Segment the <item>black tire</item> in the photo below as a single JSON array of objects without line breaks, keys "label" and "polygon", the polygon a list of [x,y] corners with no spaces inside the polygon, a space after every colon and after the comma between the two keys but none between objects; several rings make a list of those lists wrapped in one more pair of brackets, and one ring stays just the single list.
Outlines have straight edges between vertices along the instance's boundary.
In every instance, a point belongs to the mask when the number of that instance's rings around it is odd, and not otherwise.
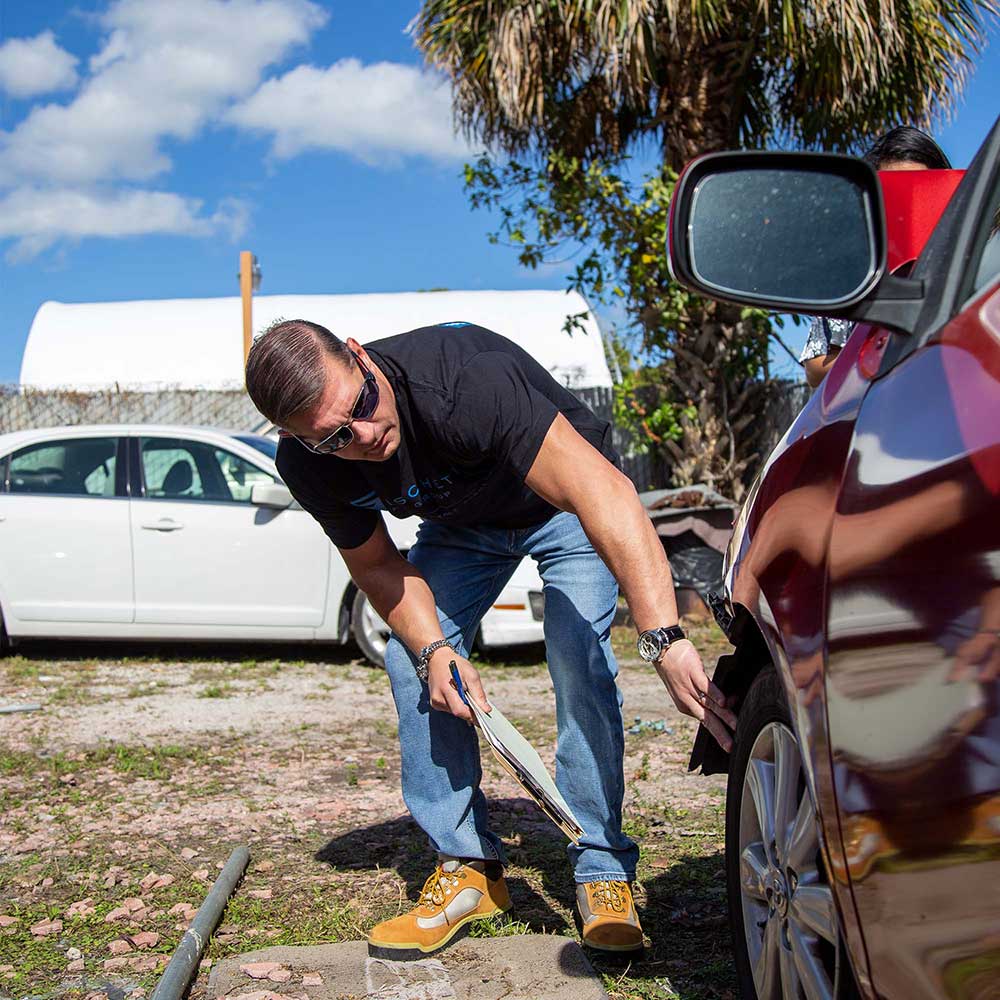
[{"label": "black tire", "polygon": [[384,669],[385,662],[384,655],[388,631],[383,632],[374,620],[381,622],[363,591],[358,590],[352,600],[350,626],[352,636],[364,658],[373,666]]},{"label": "black tire", "polygon": [[6,630],[5,624],[3,618],[2,612],[0,612],[0,657],[4,657],[10,653],[12,644]]},{"label": "black tire", "polygon": [[[801,753],[791,721],[782,684],[773,667],[767,667],[755,678],[741,709],[730,766],[726,807],[726,867],[729,914],[736,968],[742,1000],[799,1000],[802,974],[811,976],[816,994],[844,1000],[856,994],[844,951],[838,916],[819,847],[817,819],[801,767]],[[772,809],[756,805],[769,799],[760,792],[770,783]],[[766,834],[769,824],[775,835]]]}]

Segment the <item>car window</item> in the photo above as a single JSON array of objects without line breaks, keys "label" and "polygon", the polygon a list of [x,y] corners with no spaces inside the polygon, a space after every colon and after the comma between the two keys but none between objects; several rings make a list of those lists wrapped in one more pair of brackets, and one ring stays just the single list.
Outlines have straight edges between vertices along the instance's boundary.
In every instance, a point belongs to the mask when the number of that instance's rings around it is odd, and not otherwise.
[{"label": "car window", "polygon": [[249,502],[253,486],[259,483],[272,484],[276,481],[275,477],[242,458],[222,449],[214,449],[214,456],[220,467],[233,500],[241,502]]},{"label": "car window", "polygon": [[144,494],[146,498],[218,502],[249,502],[253,485],[258,482],[273,483],[275,478],[236,455],[207,443],[175,438],[150,438],[141,442],[141,457],[144,482]]},{"label": "car window", "polygon": [[9,492],[14,493],[113,497],[115,493],[115,472],[118,446],[116,437],[102,438],[83,438],[34,444],[16,451],[10,458],[9,477]]},{"label": "car window", "polygon": [[214,463],[211,446],[196,442],[176,438],[144,439],[141,444],[141,458],[145,497],[157,499],[209,500],[231,500],[217,469],[214,483],[211,468]]}]

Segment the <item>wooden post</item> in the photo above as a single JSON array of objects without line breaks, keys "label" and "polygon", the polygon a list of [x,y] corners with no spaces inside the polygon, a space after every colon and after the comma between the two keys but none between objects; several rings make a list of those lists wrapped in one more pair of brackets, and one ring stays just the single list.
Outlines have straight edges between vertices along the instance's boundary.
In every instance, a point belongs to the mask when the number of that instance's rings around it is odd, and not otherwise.
[{"label": "wooden post", "polygon": [[245,366],[249,353],[252,341],[252,303],[254,256],[250,251],[241,251],[240,256],[240,288],[242,304],[243,328],[243,353]]}]

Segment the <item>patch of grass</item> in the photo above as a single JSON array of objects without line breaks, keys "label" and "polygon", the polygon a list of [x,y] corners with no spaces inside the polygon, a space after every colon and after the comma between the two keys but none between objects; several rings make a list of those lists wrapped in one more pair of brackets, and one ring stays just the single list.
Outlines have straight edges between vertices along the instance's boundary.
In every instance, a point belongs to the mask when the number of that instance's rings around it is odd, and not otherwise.
[{"label": "patch of grass", "polygon": [[12,681],[32,681],[37,679],[41,671],[38,665],[33,661],[21,655],[12,655],[0,661],[0,666],[4,675]]},{"label": "patch of grass", "polygon": [[[105,917],[128,897],[140,895],[138,883],[151,869],[152,857],[134,858],[115,856],[108,841],[91,839],[85,854],[67,852],[59,858],[34,854],[17,856],[5,865],[5,901],[1,911],[18,919],[19,923],[0,934],[0,964],[12,964],[16,975],[10,980],[0,980],[0,996],[77,997],[73,989],[53,989],[66,978],[66,949],[73,946],[83,953],[86,977],[107,979],[102,962],[110,957],[110,942],[136,930],[155,930],[161,938],[151,950],[135,953],[162,955],[164,962],[178,945],[182,932],[176,928],[177,918],[167,912],[178,901],[198,906],[205,889],[187,878],[185,873],[174,868],[175,884],[145,895],[151,909],[160,913],[144,917],[141,926],[120,921],[106,922]],[[117,862],[127,879],[111,888],[101,886],[103,868],[110,858]],[[40,920],[62,919],[62,931],[43,938],[33,936],[29,928]],[[68,904],[82,898],[93,898],[95,912],[85,916],[66,916]],[[158,972],[139,973],[129,968],[121,971],[139,986],[152,987],[160,976]],[[52,886],[39,890],[43,878],[53,878]],[[156,859],[155,869],[161,873],[168,867]],[[36,898],[39,891],[45,893],[45,899]]]},{"label": "patch of grass", "polygon": [[643,781],[648,780],[650,771],[650,757],[648,753],[644,753],[640,764],[633,776],[634,780],[639,781]]},{"label": "patch of grass", "polygon": [[260,900],[237,891],[227,906],[223,926],[209,942],[206,957],[216,959],[264,946],[299,946],[353,940],[364,937],[369,925],[368,920],[360,914],[350,893],[334,893],[326,886],[287,883],[288,887],[283,894],[268,900]]},{"label": "patch of grass", "polygon": [[478,920],[471,923],[468,936],[472,938],[490,938],[514,936],[530,933],[531,929],[528,923],[517,919],[508,912],[496,915],[486,920]]},{"label": "patch of grass", "polygon": [[232,696],[236,693],[232,687],[228,684],[212,684],[199,691],[197,696],[200,698],[227,698]]},{"label": "patch of grass", "polygon": [[356,787],[358,784],[358,765],[356,764],[352,763],[347,765],[345,771],[347,784],[352,787]]},{"label": "patch of grass", "polygon": [[188,752],[184,747],[174,745],[147,747],[137,747],[118,744],[110,749],[110,761],[116,771],[134,776],[164,780],[170,776],[169,761],[187,758]]}]

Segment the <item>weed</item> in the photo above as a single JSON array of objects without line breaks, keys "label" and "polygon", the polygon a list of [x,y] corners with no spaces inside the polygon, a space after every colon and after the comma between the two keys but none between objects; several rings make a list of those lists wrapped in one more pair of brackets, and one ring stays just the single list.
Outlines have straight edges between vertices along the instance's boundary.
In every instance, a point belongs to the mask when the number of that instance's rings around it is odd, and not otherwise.
[{"label": "weed", "polygon": [[9,656],[3,663],[2,670],[10,680],[21,681],[36,680],[41,672],[39,666],[34,662],[20,655]]},{"label": "weed", "polygon": [[469,937],[476,938],[490,938],[522,935],[531,932],[531,927],[524,921],[515,919],[508,912],[492,916],[488,919],[474,921],[470,926]]},{"label": "weed", "polygon": [[207,686],[198,693],[198,698],[224,698],[232,696],[234,692],[229,683],[221,685],[215,684]]},{"label": "weed", "polygon": [[633,776],[636,781],[644,781],[648,780],[650,772],[650,756],[648,753],[644,753],[639,767],[635,772]]}]

